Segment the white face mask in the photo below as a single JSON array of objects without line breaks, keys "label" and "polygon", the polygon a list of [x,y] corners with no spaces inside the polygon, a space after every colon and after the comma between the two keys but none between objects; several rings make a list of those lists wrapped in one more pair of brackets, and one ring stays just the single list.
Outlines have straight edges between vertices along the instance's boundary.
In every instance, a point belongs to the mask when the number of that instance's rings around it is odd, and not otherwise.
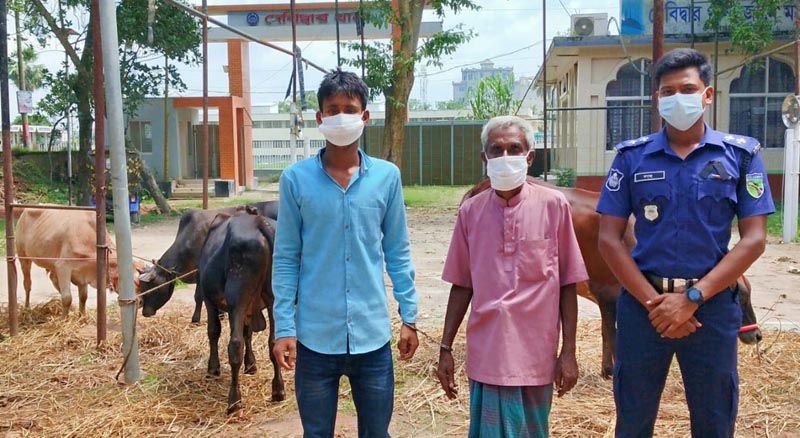
[{"label": "white face mask", "polygon": [[343,147],[350,146],[358,140],[362,133],[365,126],[361,113],[357,114],[351,114],[341,113],[336,115],[322,118],[322,123],[318,128],[327,141],[337,146]]},{"label": "white face mask", "polygon": [[704,110],[702,103],[703,97],[707,88],[702,93],[688,94],[677,93],[673,95],[659,98],[659,113],[669,125],[681,131],[685,131],[692,127],[703,114]]},{"label": "white face mask", "polygon": [[487,160],[487,174],[490,179],[491,186],[494,190],[501,191],[509,191],[517,188],[524,184],[527,176],[528,164],[527,160],[528,154],[517,156],[503,156]]}]

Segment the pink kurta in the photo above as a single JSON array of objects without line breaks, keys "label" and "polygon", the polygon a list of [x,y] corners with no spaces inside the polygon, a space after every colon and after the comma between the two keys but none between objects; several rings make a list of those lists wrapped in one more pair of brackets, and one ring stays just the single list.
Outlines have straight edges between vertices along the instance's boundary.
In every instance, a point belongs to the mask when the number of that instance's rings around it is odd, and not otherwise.
[{"label": "pink kurta", "polygon": [[565,197],[558,191],[525,183],[521,192],[507,203],[492,190],[488,190],[465,202],[459,212],[442,279],[456,285],[473,289],[470,314],[467,327],[467,359],[466,368],[469,378],[483,383],[507,386],[538,386],[553,383],[560,329],[560,287],[588,279],[573,227],[570,207]]}]

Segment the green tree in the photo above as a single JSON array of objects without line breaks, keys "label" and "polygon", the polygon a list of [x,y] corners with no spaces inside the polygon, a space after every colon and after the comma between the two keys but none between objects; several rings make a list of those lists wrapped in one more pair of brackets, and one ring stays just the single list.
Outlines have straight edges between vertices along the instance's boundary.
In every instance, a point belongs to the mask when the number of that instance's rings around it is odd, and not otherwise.
[{"label": "green tree", "polygon": [[[46,126],[51,126],[51,121],[49,117],[41,113],[28,114],[28,121],[31,125]],[[22,115],[18,115],[11,124],[18,125],[22,124]]]},{"label": "green tree", "polygon": [[32,46],[27,46],[22,51],[22,57],[25,73],[25,84],[20,83],[18,64],[17,63],[18,56],[16,51],[12,53],[8,60],[9,78],[19,90],[24,90],[33,91],[42,87],[47,69],[42,65],[36,64],[37,58],[37,54]]},{"label": "green tree", "polygon": [[[417,63],[423,62],[428,66],[442,67],[441,58],[454,52],[458,47],[472,38],[474,34],[471,30],[465,30],[461,24],[451,29],[440,31],[426,38],[420,43],[419,36],[423,10],[427,5],[439,20],[443,20],[446,14],[456,14],[463,10],[479,10],[478,2],[471,0],[405,0],[397,2],[398,10],[393,9],[391,0],[376,0],[371,2],[365,2],[365,22],[380,28],[395,25],[399,30],[399,37],[393,37],[390,43],[372,42],[364,47],[365,54],[363,63],[366,69],[365,81],[370,88],[371,99],[383,94],[386,100],[386,128],[383,137],[383,157],[400,167],[405,133],[404,125],[407,118],[408,101],[414,82],[414,70]],[[361,67],[362,62],[360,57],[342,59],[346,65]],[[360,52],[362,44],[355,42],[345,44],[354,53]]]},{"label": "green tree", "polygon": [[[200,59],[199,47],[201,40],[198,21],[176,8],[160,2],[153,25],[153,43],[148,42],[147,10],[148,0],[122,0],[116,2],[122,90],[126,114],[133,114],[147,95],[159,95],[164,81],[164,69],[159,65],[150,65],[149,61],[165,56],[174,62],[169,71],[170,88],[177,91],[186,89],[174,64],[181,63],[196,64]],[[89,167],[93,124],[93,70],[94,60],[92,51],[94,36],[91,24],[94,18],[90,0],[68,0],[63,2],[64,8],[60,11],[54,3],[41,0],[30,0],[25,3],[26,20],[25,29],[36,37],[43,46],[49,38],[55,37],[66,52],[71,66],[69,75],[63,70],[45,75],[44,84],[50,86],[50,94],[42,101],[49,102],[42,110],[49,114],[56,114],[68,105],[76,107],[79,129],[79,152],[74,156],[76,169],[85,169]],[[76,189],[78,205],[88,205],[91,193],[88,174],[82,171],[76,173],[77,180]],[[70,30],[79,34],[77,41],[69,41]]]},{"label": "green tree", "polygon": [[436,107],[439,110],[462,110],[467,109],[467,103],[465,102],[456,101],[450,100],[452,101],[443,101],[437,102]]},{"label": "green tree", "polygon": [[[316,92],[312,91],[306,91],[305,94],[307,110],[319,111],[319,104],[318,104]],[[282,101],[278,103],[278,113],[289,113],[290,111],[291,101]],[[298,96],[298,107],[300,104],[300,99]]]},{"label": "green tree", "polygon": [[[747,14],[743,3],[739,0],[711,0],[709,7],[709,17],[705,24],[705,29],[710,30],[717,34],[729,34],[732,46],[730,50],[746,55],[756,55],[774,41],[773,28],[777,22],[784,6],[796,3],[796,8],[800,7],[800,1],[788,0],[753,0],[748,3]],[[800,12],[800,10],[796,9],[795,13]],[[752,18],[748,19],[748,13]]]},{"label": "green tree", "polygon": [[470,105],[473,118],[477,120],[486,120],[496,116],[507,115],[513,115],[519,105],[520,101],[514,98],[512,89],[514,82],[513,73],[508,80],[504,80],[501,76],[491,76],[483,78],[469,98]]},{"label": "green tree", "polygon": [[432,109],[432,105],[426,102],[423,102],[417,99],[410,99],[408,103],[408,107],[410,111],[424,111]]}]

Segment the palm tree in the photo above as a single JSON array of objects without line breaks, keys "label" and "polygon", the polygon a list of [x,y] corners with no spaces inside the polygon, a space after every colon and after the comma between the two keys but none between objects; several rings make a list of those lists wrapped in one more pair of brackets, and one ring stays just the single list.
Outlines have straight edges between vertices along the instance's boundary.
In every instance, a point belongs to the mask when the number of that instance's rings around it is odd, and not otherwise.
[{"label": "palm tree", "polygon": [[25,84],[20,84],[19,71],[17,65],[17,61],[18,57],[15,51],[9,58],[9,78],[19,90],[23,90],[32,91],[41,88],[46,71],[45,66],[35,63],[37,59],[37,55],[32,46],[28,46],[22,50],[22,56],[25,72]]}]

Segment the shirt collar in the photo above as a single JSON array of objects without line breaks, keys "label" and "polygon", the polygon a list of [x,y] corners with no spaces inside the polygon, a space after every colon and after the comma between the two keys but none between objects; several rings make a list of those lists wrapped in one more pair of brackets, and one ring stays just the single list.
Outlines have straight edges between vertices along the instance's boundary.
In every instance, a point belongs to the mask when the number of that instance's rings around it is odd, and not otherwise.
[{"label": "shirt collar", "polygon": [[[360,167],[359,175],[363,175],[372,165],[372,158],[365,153],[360,149],[358,149],[359,157],[359,169]],[[324,167],[322,160],[322,156],[328,146],[321,148],[317,154],[316,159],[317,164],[323,171]]]},{"label": "shirt collar", "polygon": [[497,204],[502,207],[513,207],[521,203],[521,202],[529,197],[533,189],[532,185],[527,183],[523,183],[522,190],[508,201],[499,196],[494,189],[492,189],[493,193],[492,196]]},{"label": "shirt collar", "polygon": [[[666,125],[656,134],[654,140],[646,145],[645,150],[645,154],[649,154],[660,151],[664,151],[666,153],[671,153],[671,147],[670,149],[666,133]],[[718,131],[714,130],[706,123],[704,123],[705,130],[700,142],[698,148],[702,147],[707,144],[724,147],[723,140],[723,135]]]}]

